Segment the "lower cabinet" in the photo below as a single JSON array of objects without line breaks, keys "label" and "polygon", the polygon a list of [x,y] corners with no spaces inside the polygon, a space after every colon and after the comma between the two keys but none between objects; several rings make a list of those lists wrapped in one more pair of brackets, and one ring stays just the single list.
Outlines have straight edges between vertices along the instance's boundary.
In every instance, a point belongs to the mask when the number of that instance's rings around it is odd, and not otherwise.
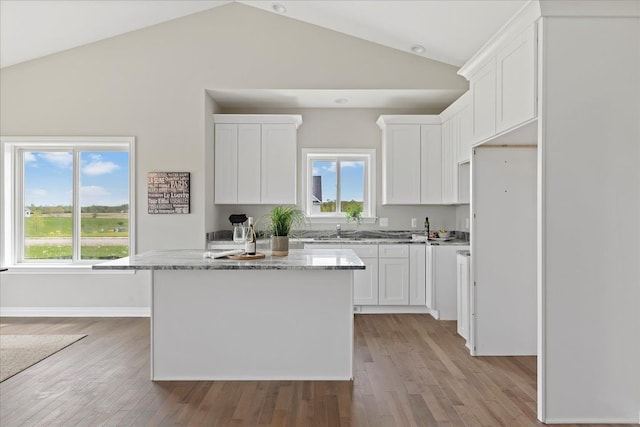
[{"label": "lower cabinet", "polygon": [[469,257],[458,253],[457,258],[457,315],[457,333],[463,337],[467,341],[469,341],[470,321],[470,316],[469,267]]},{"label": "lower cabinet", "polygon": [[416,306],[426,306],[426,245],[410,245],[409,270],[409,305]]},{"label": "lower cabinet", "polygon": [[[352,249],[366,265],[366,269],[354,271],[354,306],[397,306],[399,311],[406,312],[430,312],[435,318],[445,320],[457,320],[456,251],[468,249],[468,246],[436,246],[421,244],[361,244],[305,243],[304,248],[345,249]],[[390,312],[394,312],[395,307],[389,307]]]},{"label": "lower cabinet", "polygon": [[366,270],[354,270],[354,290],[353,297],[355,305],[378,305],[378,245],[353,245],[343,244],[341,249],[352,249],[359,256],[366,266]]},{"label": "lower cabinet", "polygon": [[391,244],[389,245],[380,245],[379,250],[379,305],[409,305],[409,245],[399,245]]},{"label": "lower cabinet", "polygon": [[441,246],[429,246],[430,256],[426,256],[431,259],[431,284],[432,304],[427,306],[431,309],[432,315],[436,318],[442,320],[457,320],[458,315],[457,310],[458,303],[457,292],[456,253],[459,250],[468,250],[470,246],[462,246],[445,245]]}]

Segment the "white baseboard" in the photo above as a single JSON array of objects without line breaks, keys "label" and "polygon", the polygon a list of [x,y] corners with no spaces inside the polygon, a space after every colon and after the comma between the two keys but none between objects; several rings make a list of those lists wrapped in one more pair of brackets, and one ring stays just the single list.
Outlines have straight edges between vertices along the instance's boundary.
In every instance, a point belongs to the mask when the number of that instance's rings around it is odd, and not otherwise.
[{"label": "white baseboard", "polygon": [[422,306],[378,306],[358,305],[354,305],[354,313],[357,314],[429,314],[432,312],[429,308]]},{"label": "white baseboard", "polygon": [[150,317],[150,307],[0,307],[0,317]]}]

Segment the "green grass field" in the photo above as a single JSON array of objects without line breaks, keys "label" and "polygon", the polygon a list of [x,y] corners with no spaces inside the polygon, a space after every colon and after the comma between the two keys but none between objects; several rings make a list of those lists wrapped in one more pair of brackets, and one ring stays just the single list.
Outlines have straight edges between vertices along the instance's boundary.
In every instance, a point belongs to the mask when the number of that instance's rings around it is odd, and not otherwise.
[{"label": "green grass field", "polygon": [[[129,228],[127,214],[97,214],[97,218],[92,218],[93,214],[82,214],[81,221],[81,237],[128,237]],[[72,234],[72,219],[70,215],[50,216],[42,215],[40,216],[33,216],[25,218],[25,237],[70,237]]]},{"label": "green grass field", "polygon": [[[57,246],[33,245],[25,247],[25,259],[72,259],[72,246]],[[114,259],[128,256],[128,246],[81,246],[81,259]]]}]

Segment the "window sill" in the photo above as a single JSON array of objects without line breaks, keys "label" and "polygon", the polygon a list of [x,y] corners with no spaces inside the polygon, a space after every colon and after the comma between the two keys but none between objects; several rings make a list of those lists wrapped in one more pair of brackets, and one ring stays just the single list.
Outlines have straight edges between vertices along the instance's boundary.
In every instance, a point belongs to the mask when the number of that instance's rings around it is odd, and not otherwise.
[{"label": "window sill", "polygon": [[[307,222],[313,224],[346,224],[348,223],[344,215],[332,217],[333,216],[321,216],[323,217],[315,216],[307,216],[306,219]],[[376,217],[362,217],[361,224],[375,224],[378,218]],[[350,222],[351,224],[355,224],[354,222]]]},{"label": "window sill", "polygon": [[135,274],[136,270],[93,270],[91,264],[83,265],[64,265],[23,264],[5,266],[9,270],[2,273],[3,275],[20,274]]}]

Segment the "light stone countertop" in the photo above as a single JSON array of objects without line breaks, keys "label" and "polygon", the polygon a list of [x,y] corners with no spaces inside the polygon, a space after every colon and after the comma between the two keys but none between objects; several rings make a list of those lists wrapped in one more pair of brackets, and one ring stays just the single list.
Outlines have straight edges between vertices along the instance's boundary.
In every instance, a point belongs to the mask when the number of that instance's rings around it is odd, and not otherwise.
[{"label": "light stone countertop", "polygon": [[[455,239],[446,241],[424,240],[416,240],[409,238],[361,238],[357,239],[349,238],[330,238],[326,239],[310,238],[290,238],[290,243],[311,244],[334,244],[364,245],[377,244],[426,244],[436,246],[452,245],[457,246],[467,246],[471,243],[465,240]],[[230,240],[215,240],[206,242],[212,245],[226,245],[235,244]],[[257,239],[258,247],[269,247],[269,239]]]},{"label": "light stone countertop", "polygon": [[285,257],[272,257],[269,251],[263,251],[267,255],[264,259],[241,261],[223,258],[213,259],[204,257],[206,250],[155,250],[94,265],[92,269],[101,270],[365,270],[365,265],[352,250],[319,249],[301,250],[294,249],[289,251],[289,255]]}]

